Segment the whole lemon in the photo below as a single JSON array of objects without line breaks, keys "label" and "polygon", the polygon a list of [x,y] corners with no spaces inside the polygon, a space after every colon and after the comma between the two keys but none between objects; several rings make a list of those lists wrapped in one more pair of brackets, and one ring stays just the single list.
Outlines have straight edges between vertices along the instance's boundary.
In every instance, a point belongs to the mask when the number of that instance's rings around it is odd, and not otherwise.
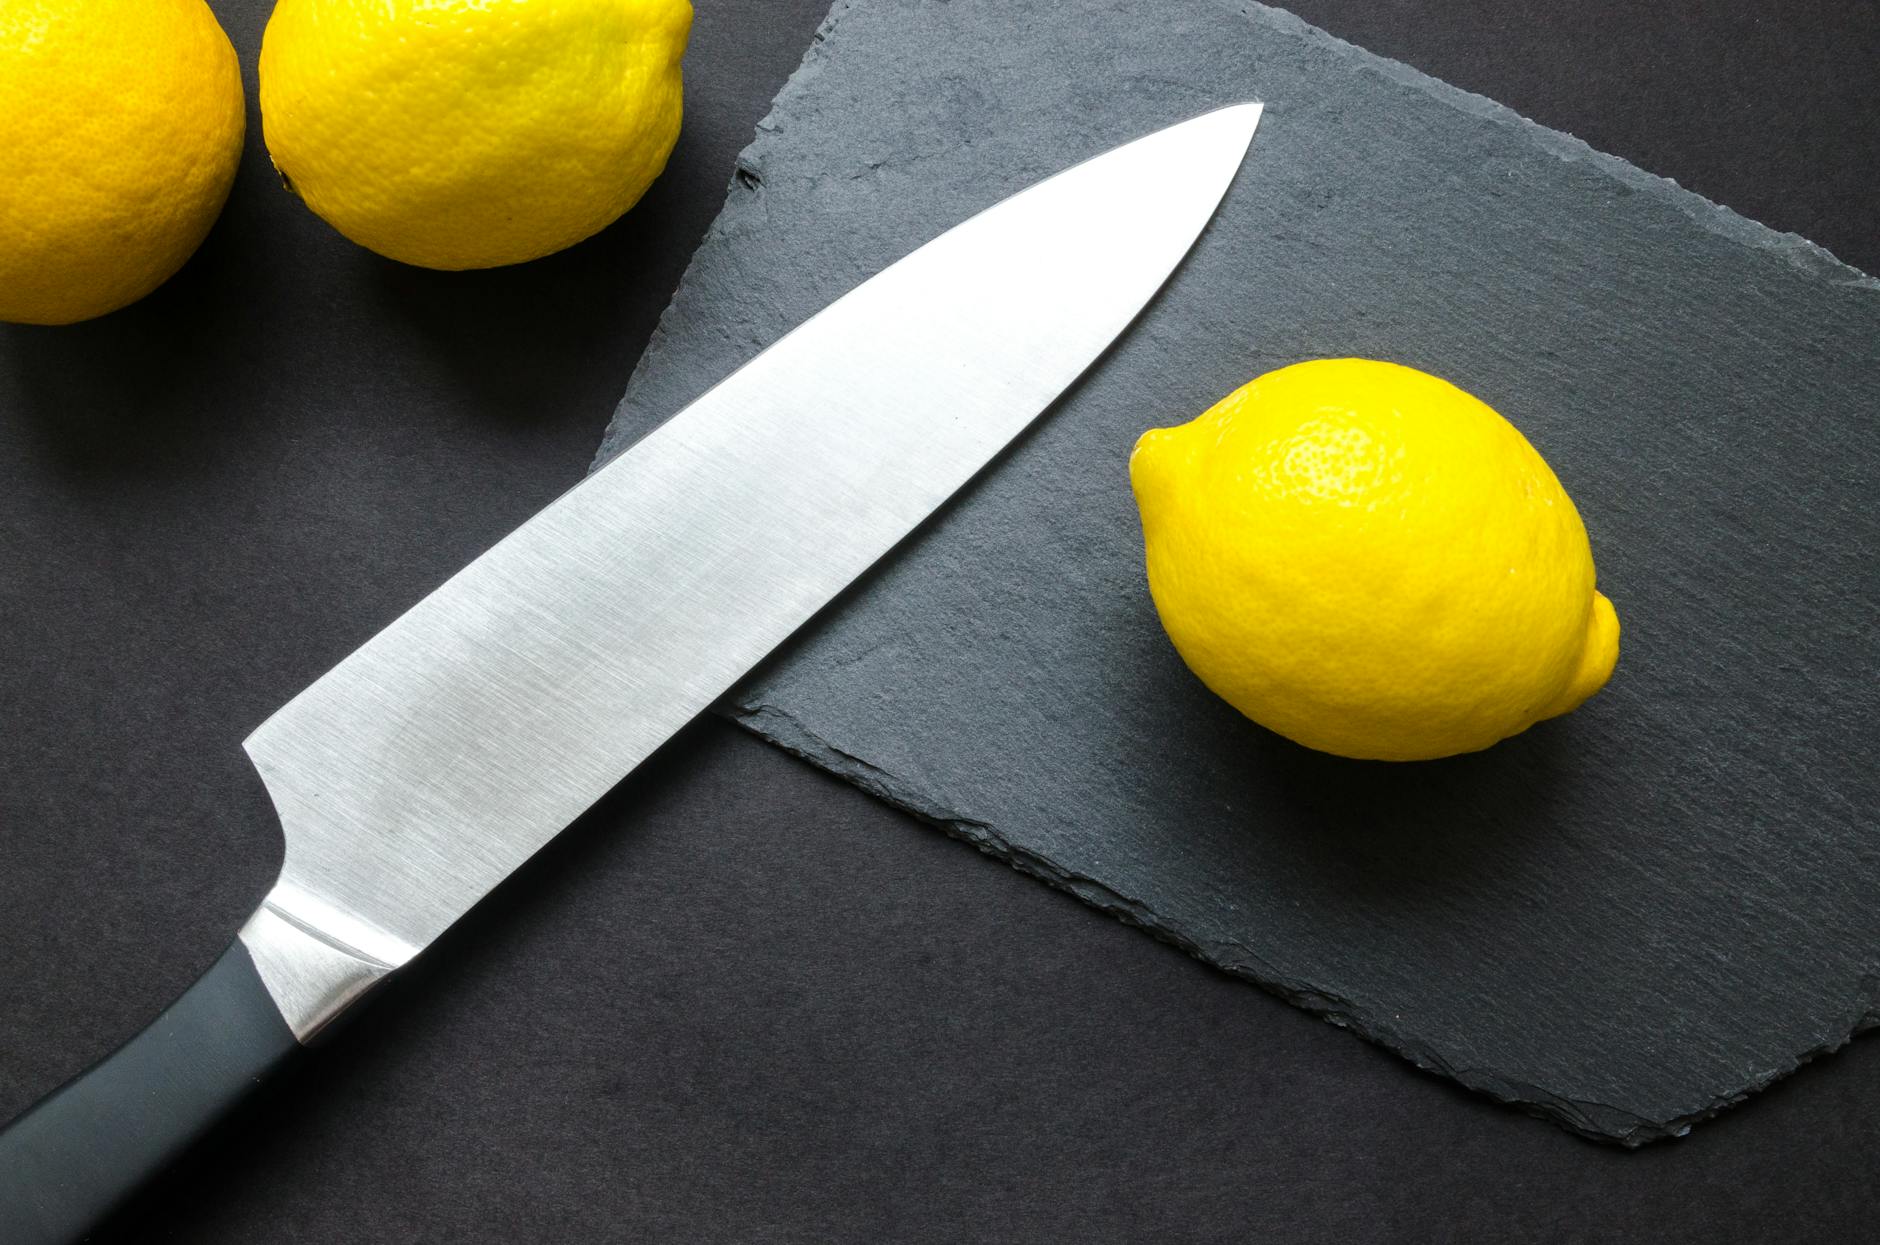
[{"label": "whole lemon", "polygon": [[174,273],[201,244],[224,204],[238,164],[244,131],[243,96],[236,54],[204,0],[0,0],[0,320],[59,325],[98,316],[142,298]]},{"label": "whole lemon", "polygon": [[1413,761],[1477,750],[1575,708],[1606,683],[1617,659],[1619,626],[1612,604],[1596,590],[1594,564],[1582,520],[1551,469],[1519,431],[1490,407],[1442,379],[1394,363],[1331,358],[1284,367],[1247,383],[1185,426],[1146,432],[1131,455],[1130,470],[1145,533],[1149,585],[1165,629],[1188,666],[1206,685],[1253,720],[1307,747],[1354,758]]},{"label": "whole lemon", "polygon": [[635,204],[663,169],[680,131],[681,63],[693,14],[688,0],[279,0],[264,34],[258,73],[264,136],[275,166],[309,207],[348,238],[394,260],[439,269],[483,268],[526,261],[567,247],[601,230]]}]

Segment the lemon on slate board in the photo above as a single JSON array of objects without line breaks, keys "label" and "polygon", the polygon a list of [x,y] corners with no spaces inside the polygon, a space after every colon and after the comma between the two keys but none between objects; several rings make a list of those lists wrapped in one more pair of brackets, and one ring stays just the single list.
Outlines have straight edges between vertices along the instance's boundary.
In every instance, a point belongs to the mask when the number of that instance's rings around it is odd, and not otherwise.
[{"label": "lemon on slate board", "polygon": [[681,128],[681,62],[693,14],[686,0],[280,0],[266,25],[258,69],[265,143],[282,178],[310,208],[351,240],[398,261],[439,269],[484,268],[527,261],[562,249],[595,234],[635,204],[663,169]]},{"label": "lemon on slate board", "polygon": [[1415,761],[1477,750],[1575,708],[1605,684],[1617,659],[1619,625],[1612,604],[1596,590],[1592,555],[1581,517],[1547,463],[1514,426],[1488,406],[1444,380],[1401,365],[1357,358],[1298,363],[1250,381],[1187,425],[1144,433],[1129,465],[1144,528],[1150,589],[1165,629],[1185,662],[1206,685],[1253,720],[1307,747],[1356,758]]},{"label": "lemon on slate board", "polygon": [[238,164],[244,131],[243,91],[235,52],[204,0],[0,0],[0,320],[61,325],[105,314],[143,297],[172,275],[201,244],[225,202]]}]

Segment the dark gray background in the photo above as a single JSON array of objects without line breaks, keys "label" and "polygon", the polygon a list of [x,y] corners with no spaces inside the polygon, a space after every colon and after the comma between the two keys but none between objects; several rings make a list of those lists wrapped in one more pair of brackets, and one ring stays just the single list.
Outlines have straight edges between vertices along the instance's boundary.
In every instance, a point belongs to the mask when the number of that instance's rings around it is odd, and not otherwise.
[{"label": "dark gray background", "polygon": [[[691,730],[473,917],[139,1221],[140,1239],[229,1240],[1206,1238],[1864,1239],[1880,1200],[1870,1175],[1880,1116],[1880,1058],[1867,1040],[1676,1143],[1627,1154],[1594,1146],[1450,1088],[1026,879],[715,722]],[[0,1116],[10,1114],[135,1030],[213,959],[271,877],[280,847],[264,795],[235,745],[262,716],[414,598],[577,477],[755,121],[802,52],[821,4],[703,5],[688,66],[688,126],[672,168],[628,222],[568,254],[515,270],[456,276],[398,268],[335,238],[272,182],[255,131],[231,207],[196,261],[144,304],[86,327],[0,330]],[[1310,21],[1563,129],[1873,271],[1880,134],[1871,99],[1880,11],[1868,4],[1344,4],[1295,4]],[[265,4],[219,3],[250,86]]]}]

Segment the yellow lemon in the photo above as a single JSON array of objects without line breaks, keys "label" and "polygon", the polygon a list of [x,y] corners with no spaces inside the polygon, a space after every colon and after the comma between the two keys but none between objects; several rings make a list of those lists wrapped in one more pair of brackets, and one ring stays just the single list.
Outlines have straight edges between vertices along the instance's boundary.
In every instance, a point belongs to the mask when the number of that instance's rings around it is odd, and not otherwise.
[{"label": "yellow lemon", "polygon": [[1539,721],[1572,710],[1606,683],[1617,659],[1619,626],[1612,604],[1596,590],[1594,564],[1582,519],[1551,469],[1519,431],[1490,407],[1442,379],[1395,364],[1354,358],[1299,363],[1258,377],[1186,425],[1145,433],[1129,464],[1144,529],[1150,590],[1166,631],[1188,666],[1206,685],[1253,720],[1305,746],[1349,757],[1390,760],[1428,759],[1482,749]]},{"label": "yellow lemon", "polygon": [[681,62],[693,15],[688,0],[279,0],[265,31],[259,67],[262,132],[282,177],[310,208],[351,240],[393,259],[437,269],[483,268],[526,261],[567,247],[601,230],[634,204],[662,171],[680,130]]},{"label": "yellow lemon", "polygon": [[222,209],[238,165],[244,129],[243,95],[235,52],[204,0],[0,0],[0,320],[58,325],[102,315],[143,297],[174,273],[198,247]]}]

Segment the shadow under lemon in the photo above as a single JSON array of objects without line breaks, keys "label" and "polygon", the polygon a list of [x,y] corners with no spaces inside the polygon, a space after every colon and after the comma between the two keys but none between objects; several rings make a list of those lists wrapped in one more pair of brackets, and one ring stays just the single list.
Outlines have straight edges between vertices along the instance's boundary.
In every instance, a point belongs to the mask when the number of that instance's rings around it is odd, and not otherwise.
[{"label": "shadow under lemon", "polygon": [[574,422],[596,440],[689,259],[691,247],[707,225],[710,196],[700,194],[700,184],[722,180],[720,152],[704,151],[683,132],[665,170],[639,202],[599,232],[557,253],[523,263],[462,271],[433,270],[389,260],[362,247],[349,247],[351,279],[405,334],[404,344],[453,385],[453,403],[479,421],[534,429],[546,422]]},{"label": "shadow under lemon", "polygon": [[1542,722],[1487,749],[1441,759],[1407,763],[1347,759],[1304,747],[1247,721],[1249,774],[1270,794],[1277,813],[1254,830],[1315,884],[1383,905],[1420,902],[1500,878],[1551,833],[1552,813],[1572,776],[1569,760],[1586,725],[1570,716]]}]

